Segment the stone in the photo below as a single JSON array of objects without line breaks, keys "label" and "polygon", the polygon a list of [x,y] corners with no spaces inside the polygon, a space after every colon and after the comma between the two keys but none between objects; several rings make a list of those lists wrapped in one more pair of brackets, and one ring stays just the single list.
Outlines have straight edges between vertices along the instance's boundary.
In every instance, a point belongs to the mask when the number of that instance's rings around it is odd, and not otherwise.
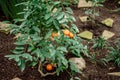
[{"label": "stone", "polygon": [[23,80],[17,77],[12,79],[13,80]]},{"label": "stone", "polygon": [[76,67],[81,70],[84,70],[82,69],[86,68],[86,63],[84,59],[82,58],[77,58],[73,57],[75,58],[70,58],[69,60],[74,63],[75,63]]},{"label": "stone", "polygon": [[116,34],[107,30],[104,30],[102,34],[102,37],[106,40],[110,39],[111,38]]},{"label": "stone", "polygon": [[102,23],[109,27],[113,27],[114,20],[110,18],[108,18],[104,20],[103,19]]},{"label": "stone", "polygon": [[85,31],[77,35],[80,36],[81,38],[88,39],[92,39],[93,35],[93,33],[89,31]]},{"label": "stone", "polygon": [[7,27],[11,24],[3,23],[5,22],[0,22],[0,32],[3,32],[7,34],[9,33],[9,29]]},{"label": "stone", "polygon": [[85,2],[87,1],[85,0],[79,0],[78,7],[79,8],[81,8],[92,7],[92,1]]},{"label": "stone", "polygon": [[83,22],[87,22],[88,21],[88,17],[86,16],[81,16],[83,17],[79,17],[82,23]]},{"label": "stone", "polygon": [[117,76],[119,76],[120,78],[120,72],[111,72],[113,73],[108,73],[108,75]]}]

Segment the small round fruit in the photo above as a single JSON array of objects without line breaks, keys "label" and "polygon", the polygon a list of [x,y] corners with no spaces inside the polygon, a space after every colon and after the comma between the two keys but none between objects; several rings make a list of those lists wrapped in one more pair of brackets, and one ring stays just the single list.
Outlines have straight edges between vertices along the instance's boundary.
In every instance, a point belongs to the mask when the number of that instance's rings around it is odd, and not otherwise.
[{"label": "small round fruit", "polygon": [[70,38],[74,38],[74,35],[71,31],[69,35]]},{"label": "small round fruit", "polygon": [[53,65],[51,64],[47,64],[46,67],[47,72],[48,71],[52,71],[53,69]]},{"label": "small round fruit", "polygon": [[63,30],[64,35],[69,36],[70,32],[70,31],[66,29],[67,30]]},{"label": "small round fruit", "polygon": [[52,37],[55,38],[53,37],[58,37],[60,35],[58,33],[52,32]]}]

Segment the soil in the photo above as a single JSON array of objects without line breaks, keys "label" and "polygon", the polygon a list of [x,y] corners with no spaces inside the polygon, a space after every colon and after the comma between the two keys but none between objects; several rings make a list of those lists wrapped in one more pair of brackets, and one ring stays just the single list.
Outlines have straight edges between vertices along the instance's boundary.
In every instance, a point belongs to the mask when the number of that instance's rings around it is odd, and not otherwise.
[{"label": "soil", "polygon": [[[61,73],[60,76],[53,76],[41,77],[38,71],[37,70],[37,66],[35,67],[28,67],[24,70],[26,71],[21,72],[19,68],[14,61],[10,60],[7,59],[9,58],[5,58],[5,55],[10,54],[11,54],[11,50],[13,50],[15,46],[14,44],[13,44],[15,40],[13,39],[14,35],[7,34],[3,33],[0,33],[0,80],[10,80],[14,78],[18,77],[23,80],[64,80],[69,80],[70,77],[67,71]],[[97,18],[98,22],[102,22],[100,21],[110,17],[111,18],[115,21],[114,22],[113,28],[109,28],[105,26],[102,25],[98,27],[94,27],[94,28],[89,25],[91,24],[83,23],[80,21],[78,16],[82,16],[86,15],[84,13],[85,9],[79,9],[76,7],[75,6],[73,7],[72,8],[74,12],[74,15],[77,21],[76,24],[81,32],[85,30],[88,30],[94,33],[94,38],[100,36],[102,34],[103,30],[108,30],[114,32],[116,35],[107,41],[113,44],[116,39],[120,38],[120,22],[119,24],[120,18],[120,14],[119,12],[115,13],[111,13],[110,10],[118,7],[118,4],[117,6],[113,5],[116,3],[106,2],[104,8],[99,8],[100,14],[99,18],[98,16]],[[85,57],[84,58],[86,62],[86,69],[83,70],[83,74],[81,75],[76,73],[76,76],[81,77],[81,80],[120,80],[120,77],[112,76],[108,76],[107,73],[111,72],[120,71],[120,68],[118,67],[116,68],[113,64],[112,62],[106,66],[98,62],[96,63],[90,60],[89,58]],[[96,58],[96,60],[100,60],[99,59],[104,57],[107,53],[107,50],[105,49],[101,50],[98,50],[99,54]],[[84,42],[85,42],[84,44],[88,45],[89,50],[89,54],[97,50],[91,50],[92,43],[85,40]],[[2,20],[1,18],[0,20]]]}]

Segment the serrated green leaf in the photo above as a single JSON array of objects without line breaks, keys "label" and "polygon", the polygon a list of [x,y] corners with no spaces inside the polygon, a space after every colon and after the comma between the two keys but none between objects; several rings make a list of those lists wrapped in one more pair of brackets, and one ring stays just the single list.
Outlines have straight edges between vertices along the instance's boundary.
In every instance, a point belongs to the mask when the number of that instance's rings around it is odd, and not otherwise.
[{"label": "serrated green leaf", "polygon": [[66,48],[67,47],[63,47],[61,46],[57,48],[57,50],[65,52],[68,52]]},{"label": "serrated green leaf", "polygon": [[61,14],[57,16],[57,20],[59,20],[63,18],[64,18],[64,14],[62,12]]},{"label": "serrated green leaf", "polygon": [[7,55],[4,57],[8,57],[7,58],[15,60],[17,63],[20,59],[20,57],[19,59],[20,55]]},{"label": "serrated green leaf", "polygon": [[24,48],[24,46],[16,46],[15,50],[23,50]]},{"label": "serrated green leaf", "polygon": [[69,7],[66,8],[66,9],[68,13],[73,14],[73,12],[71,8]]},{"label": "serrated green leaf", "polygon": [[25,45],[25,43],[21,41],[13,43],[16,45]]},{"label": "serrated green leaf", "polygon": [[19,66],[22,72],[23,70],[24,72],[25,66],[25,62],[26,64],[25,60],[21,60],[21,65]]},{"label": "serrated green leaf", "polygon": [[77,72],[78,73],[82,73],[76,66],[73,62],[69,61],[71,70]]},{"label": "serrated green leaf", "polygon": [[35,31],[39,33],[40,33],[40,29],[36,26],[33,27],[34,31]]},{"label": "serrated green leaf", "polygon": [[59,26],[60,26],[58,21],[57,20],[53,20],[53,23],[56,29],[59,30]]},{"label": "serrated green leaf", "polygon": [[29,45],[27,51],[30,52],[35,49],[34,45],[31,43],[27,44]]},{"label": "serrated green leaf", "polygon": [[71,24],[72,26],[71,30],[72,29],[71,31],[74,31],[74,33],[79,33],[79,30],[75,24]]},{"label": "serrated green leaf", "polygon": [[24,52],[23,50],[13,50],[12,52],[15,54],[20,54]]},{"label": "serrated green leaf", "polygon": [[39,62],[31,62],[29,66],[36,66],[38,63]]},{"label": "serrated green leaf", "polygon": [[62,62],[66,69],[67,67],[68,69],[68,61],[64,58],[63,57]]},{"label": "serrated green leaf", "polygon": [[51,38],[50,37],[51,35],[53,30],[49,30],[45,37],[45,39]]},{"label": "serrated green leaf", "polygon": [[47,20],[51,17],[51,13],[49,13],[45,15],[45,20]]},{"label": "serrated green leaf", "polygon": [[67,20],[68,19],[64,18],[60,20],[59,19],[59,23],[63,24],[64,22],[65,24]]},{"label": "serrated green leaf", "polygon": [[21,55],[22,57],[27,59],[31,61],[33,60],[31,55],[29,53],[25,53]]}]

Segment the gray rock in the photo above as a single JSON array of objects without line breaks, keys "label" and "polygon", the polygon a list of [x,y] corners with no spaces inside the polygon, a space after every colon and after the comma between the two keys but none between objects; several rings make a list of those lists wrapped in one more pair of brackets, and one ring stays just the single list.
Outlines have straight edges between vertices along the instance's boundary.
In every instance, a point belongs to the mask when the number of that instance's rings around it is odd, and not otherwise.
[{"label": "gray rock", "polygon": [[86,68],[86,63],[84,59],[82,58],[70,58],[69,60],[76,64],[76,67],[81,70],[84,70],[82,69]]},{"label": "gray rock", "polygon": [[102,34],[102,37],[106,40],[110,39],[111,38],[116,34],[107,30],[104,30]]},{"label": "gray rock", "polygon": [[102,23],[109,27],[113,27],[114,20],[110,18],[108,18],[104,20],[103,19]]},{"label": "gray rock", "polygon": [[89,31],[85,31],[77,35],[80,37],[86,39],[92,39],[93,37],[93,33]]},{"label": "gray rock", "polygon": [[79,0],[78,8],[81,8],[92,7],[92,2],[90,1],[86,2],[86,0]]}]

